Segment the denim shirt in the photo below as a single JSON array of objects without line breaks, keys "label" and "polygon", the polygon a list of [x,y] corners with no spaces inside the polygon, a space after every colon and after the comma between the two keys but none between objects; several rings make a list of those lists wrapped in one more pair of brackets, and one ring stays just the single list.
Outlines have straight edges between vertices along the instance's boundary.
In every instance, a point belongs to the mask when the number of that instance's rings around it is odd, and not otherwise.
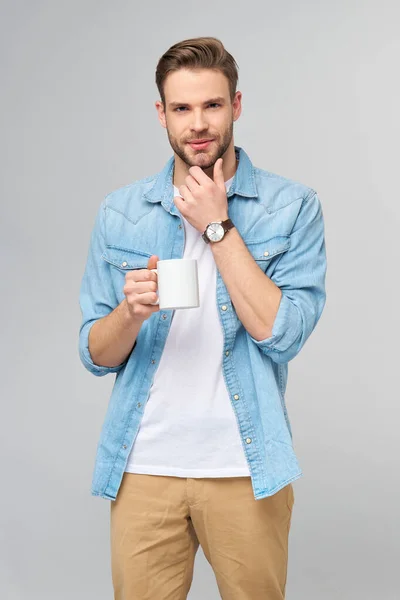
[{"label": "denim shirt", "polygon": [[[302,475],[293,447],[291,427],[285,403],[288,362],[298,354],[318,322],[325,303],[326,259],[322,208],[316,192],[306,186],[255,167],[243,149],[235,145],[238,166],[228,194],[228,212],[248,249],[259,267],[283,291],[270,338],[259,341],[250,336],[239,319],[218,269],[216,299],[224,338],[223,357],[223,375],[237,421],[244,453],[248,463],[255,500],[267,497]],[[88,335],[93,324],[116,308],[124,299],[123,289],[127,271],[134,269],[145,269],[152,253],[161,259],[182,258],[185,241],[182,219],[173,201],[173,177],[174,159],[172,155],[161,172],[110,193],[100,205],[92,232],[86,266],[81,285],[80,302],[82,317],[79,338],[79,352],[82,363],[93,375],[101,376],[115,372],[115,380],[98,443],[91,491],[92,495],[115,500],[141,421],[154,377],[159,364],[170,328],[174,310],[160,310],[143,323],[132,351],[123,363],[114,367],[95,365],[88,350]]]}]

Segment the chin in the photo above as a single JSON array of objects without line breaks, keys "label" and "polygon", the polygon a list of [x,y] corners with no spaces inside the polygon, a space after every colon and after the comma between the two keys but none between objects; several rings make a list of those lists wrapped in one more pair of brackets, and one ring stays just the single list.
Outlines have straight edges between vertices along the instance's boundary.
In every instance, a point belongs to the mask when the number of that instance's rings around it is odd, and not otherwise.
[{"label": "chin", "polygon": [[208,156],[207,154],[203,153],[193,157],[188,157],[187,164],[191,166],[198,166],[202,168],[203,169],[207,169],[213,167],[217,159],[218,158]]}]

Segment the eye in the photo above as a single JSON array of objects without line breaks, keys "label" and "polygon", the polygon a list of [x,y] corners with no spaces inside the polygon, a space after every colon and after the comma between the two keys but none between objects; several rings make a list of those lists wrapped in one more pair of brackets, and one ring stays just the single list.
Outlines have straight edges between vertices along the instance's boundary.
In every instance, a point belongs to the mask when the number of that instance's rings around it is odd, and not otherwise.
[{"label": "eye", "polygon": [[[174,109],[174,112],[179,112],[177,113],[185,112],[187,109],[187,107],[183,106],[179,106]],[[207,106],[209,107],[214,108],[219,108],[221,105],[218,103],[211,103]]]}]

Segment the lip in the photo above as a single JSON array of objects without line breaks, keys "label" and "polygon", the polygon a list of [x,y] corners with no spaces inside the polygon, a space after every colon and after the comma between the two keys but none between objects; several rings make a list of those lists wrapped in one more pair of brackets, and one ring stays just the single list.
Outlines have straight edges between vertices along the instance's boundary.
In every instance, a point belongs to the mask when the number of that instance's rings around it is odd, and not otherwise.
[{"label": "lip", "polygon": [[197,140],[190,142],[188,142],[192,149],[198,150],[207,148],[212,141],[215,141],[212,139],[205,139],[201,140]]}]

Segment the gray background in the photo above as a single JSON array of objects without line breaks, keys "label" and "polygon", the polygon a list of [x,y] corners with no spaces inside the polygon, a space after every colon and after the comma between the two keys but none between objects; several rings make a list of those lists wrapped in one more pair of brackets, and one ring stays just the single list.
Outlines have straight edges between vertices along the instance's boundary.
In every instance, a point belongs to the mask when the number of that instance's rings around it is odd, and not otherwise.
[{"label": "gray background", "polygon": [[[161,169],[171,153],[166,134],[157,121],[154,102],[159,99],[153,77],[157,60],[170,45],[189,36],[214,35],[220,38],[239,63],[244,112],[235,126],[235,143],[245,148],[255,165],[306,183],[318,191],[324,208],[328,257],[327,304],[321,321],[302,352],[291,364],[287,400],[297,454],[305,476],[294,484],[296,498],[291,532],[287,599],[292,600],[393,600],[398,597],[399,521],[398,367],[399,183],[399,2],[380,0],[220,2],[37,1],[1,1],[1,193],[2,411],[0,445],[2,459],[0,597],[6,600],[109,600],[112,596],[109,556],[109,502],[89,495],[96,446],[114,377],[95,378],[82,368],[77,351],[80,316],[78,294],[95,214],[105,193]],[[199,549],[190,600],[219,598],[213,574]]]}]

